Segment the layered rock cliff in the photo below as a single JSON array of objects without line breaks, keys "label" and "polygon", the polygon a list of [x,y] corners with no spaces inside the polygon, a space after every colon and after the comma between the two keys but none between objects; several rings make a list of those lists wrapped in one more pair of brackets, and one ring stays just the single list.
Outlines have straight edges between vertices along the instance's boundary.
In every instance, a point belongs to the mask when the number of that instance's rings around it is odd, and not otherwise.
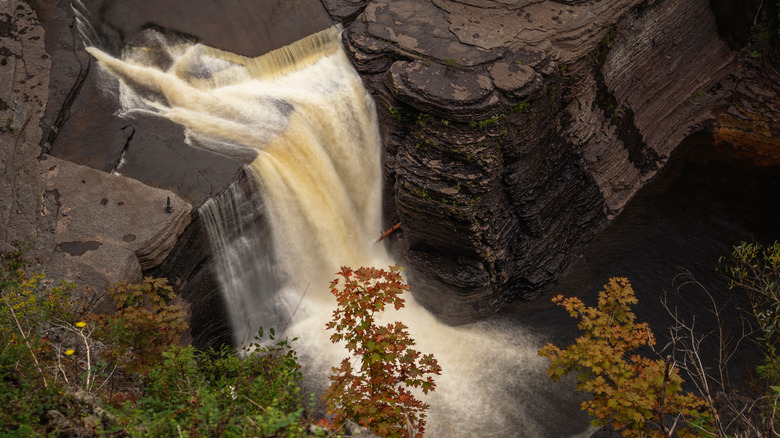
[{"label": "layered rock cliff", "polygon": [[[150,26],[247,55],[263,53],[261,41],[279,45],[328,25],[325,11],[345,25],[344,44],[376,100],[385,142],[385,214],[388,227],[400,221],[402,230],[387,241],[410,274],[417,297],[447,321],[460,322],[487,315],[514,298],[531,299],[561,274],[582,245],[609,224],[643,185],[659,171],[683,139],[694,133],[710,134],[715,142],[736,146],[758,157],[779,157],[777,6],[774,2],[717,0],[431,0],[324,0],[301,6],[300,26],[272,43],[248,17],[265,17],[257,4],[240,2],[244,16],[229,8],[178,22],[152,2],[145,8],[129,11],[123,2],[94,0],[80,14],[95,14],[107,47],[117,48]],[[74,16],[68,0],[12,1],[0,2],[0,174],[0,250],[10,249],[12,243],[37,235],[35,254],[45,257],[51,273],[101,286],[118,279],[137,279],[142,270],[171,278],[208,312],[219,307],[216,285],[208,267],[209,249],[198,220],[190,222],[189,212],[239,177],[242,163],[185,145],[181,127],[158,119],[117,117],[118,104],[80,41]],[[222,327],[215,334],[203,333],[204,343],[224,335]],[[218,17],[236,24],[225,34]]]},{"label": "layered rock cliff", "polygon": [[[489,314],[514,298],[533,299],[545,285],[555,280],[584,243],[610,223],[642,186],[658,172],[681,141],[694,132],[712,133],[716,139],[766,154],[778,153],[778,131],[776,50],[754,38],[734,39],[732,30],[744,27],[744,18],[722,18],[725,1],[530,1],[516,0],[352,1],[324,0],[333,17],[348,22],[344,40],[360,73],[377,100],[385,138],[386,208],[388,226],[400,221],[402,233],[395,238],[395,251],[410,268],[416,296],[446,320],[458,322]],[[773,10],[756,4],[744,5],[769,28]]]}]

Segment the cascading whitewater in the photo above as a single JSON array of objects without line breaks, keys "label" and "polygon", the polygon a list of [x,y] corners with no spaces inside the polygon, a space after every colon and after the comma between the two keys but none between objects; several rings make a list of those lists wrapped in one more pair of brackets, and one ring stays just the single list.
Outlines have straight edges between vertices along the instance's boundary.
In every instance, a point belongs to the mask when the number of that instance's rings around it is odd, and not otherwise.
[{"label": "cascading whitewater", "polygon": [[[127,50],[121,61],[93,48],[87,49],[103,66],[120,79],[120,95],[125,113],[142,112],[157,114],[184,125],[189,144],[250,162],[246,169],[260,196],[233,186],[200,208],[212,240],[220,283],[227,301],[236,343],[250,342],[260,325],[280,327],[297,312],[303,317],[311,300],[301,302],[303,292],[315,300],[327,298],[327,289],[314,285],[326,284],[340,265],[358,265],[382,256],[381,247],[371,247],[370,239],[380,231],[379,137],[373,103],[340,46],[340,28],[334,27],[258,58],[248,58],[196,44],[175,43],[152,31],[147,34],[148,45]],[[259,215],[270,224],[270,234],[258,229]]]},{"label": "cascading whitewater", "polygon": [[[247,162],[244,178],[200,208],[212,243],[216,269],[237,345],[249,342],[259,327],[275,327],[300,338],[296,345],[312,388],[321,391],[330,369],[346,355],[343,349],[329,343],[324,327],[336,302],[326,288],[340,266],[386,266],[391,263],[381,246],[371,243],[380,233],[380,142],[374,105],[340,45],[340,28],[335,27],[258,58],[248,58],[149,31],[142,46],[127,48],[119,60],[94,47],[87,50],[119,81],[119,97],[125,117],[140,113],[164,117],[184,126],[188,144]],[[431,404],[427,434],[432,437],[511,436],[562,436],[558,423],[573,407],[569,391],[552,385],[543,375],[544,362],[535,354],[541,342],[522,327],[485,322],[465,327],[444,326],[407,296],[407,308],[390,318],[404,320],[421,351],[434,353],[444,370],[437,380],[438,389],[425,400]]]}]

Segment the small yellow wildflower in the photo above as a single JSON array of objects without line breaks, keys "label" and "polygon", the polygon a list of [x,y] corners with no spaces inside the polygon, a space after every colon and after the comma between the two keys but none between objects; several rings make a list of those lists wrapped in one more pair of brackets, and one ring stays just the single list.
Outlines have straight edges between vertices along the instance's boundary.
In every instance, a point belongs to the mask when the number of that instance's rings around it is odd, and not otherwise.
[{"label": "small yellow wildflower", "polygon": [[69,356],[73,354],[74,354],[75,350],[76,349],[69,349],[65,351],[64,354]]},{"label": "small yellow wildflower", "polygon": [[76,327],[82,328],[86,326],[86,323],[82,321],[75,323]]}]

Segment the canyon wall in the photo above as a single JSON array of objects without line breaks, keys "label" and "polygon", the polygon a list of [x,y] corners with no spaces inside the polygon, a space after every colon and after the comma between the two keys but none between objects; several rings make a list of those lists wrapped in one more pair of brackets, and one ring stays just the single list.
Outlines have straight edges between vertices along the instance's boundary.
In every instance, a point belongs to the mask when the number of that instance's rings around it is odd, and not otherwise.
[{"label": "canyon wall", "polygon": [[[296,27],[250,1],[243,15],[228,6],[190,19],[153,5],[128,11],[124,3],[98,0],[80,3],[77,12],[94,19],[103,45],[116,50],[149,27],[247,55],[258,54],[339,21],[345,25],[344,42],[353,61],[376,100],[384,141],[384,204],[387,229],[401,221],[401,229],[386,241],[400,263],[406,265],[417,297],[443,319],[458,323],[488,315],[512,299],[530,300],[562,274],[583,245],[618,216],[628,201],[660,170],[683,139],[696,132],[711,135],[714,142],[732,145],[757,156],[778,157],[780,143],[777,5],[762,2],[639,0],[392,0],[297,0]],[[143,273],[168,276],[195,307],[193,326],[212,327],[192,334],[203,345],[228,338],[226,325],[218,325],[220,300],[210,267],[208,243],[195,209],[242,176],[242,162],[186,145],[182,128],[158,118],[117,116],[116,89],[85,52],[69,0],[10,1],[0,2],[0,252],[32,242],[31,255],[41,257],[49,274],[99,288],[119,279],[137,280]],[[275,40],[250,17],[288,29]]]},{"label": "canyon wall", "polygon": [[[388,227],[401,222],[401,232],[390,242],[398,258],[408,267],[417,298],[447,321],[461,322],[488,315],[513,298],[531,300],[546,286],[559,277],[584,243],[610,223],[644,184],[659,171],[682,140],[693,133],[711,133],[718,140],[766,154],[778,154],[778,80],[776,54],[767,40],[733,36],[736,27],[751,32],[744,13],[730,20],[712,13],[729,14],[725,2],[691,1],[524,1],[520,0],[324,1],[331,14],[347,23],[344,40],[365,82],[377,99],[385,141],[386,219]],[[742,5],[770,29],[773,13],[770,7],[756,15],[758,4]]]}]

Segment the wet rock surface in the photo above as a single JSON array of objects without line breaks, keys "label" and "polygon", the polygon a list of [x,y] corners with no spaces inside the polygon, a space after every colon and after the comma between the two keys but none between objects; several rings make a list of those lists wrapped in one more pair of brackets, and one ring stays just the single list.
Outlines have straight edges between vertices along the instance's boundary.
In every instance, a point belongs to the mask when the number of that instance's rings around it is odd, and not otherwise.
[{"label": "wet rock surface", "polygon": [[355,64],[377,101],[386,145],[385,164],[386,194],[395,201],[386,203],[387,227],[401,221],[403,233],[392,241],[392,249],[408,266],[417,297],[446,321],[461,322],[489,314],[511,299],[531,299],[564,271],[583,244],[609,224],[635,195],[663,166],[684,138],[696,132],[715,132],[718,139],[766,155],[778,151],[776,93],[777,73],[776,50],[764,45],[766,55],[753,60],[735,38],[722,38],[744,23],[723,18],[734,2],[621,1],[436,0],[424,1],[369,1],[355,19],[334,15],[334,19],[348,21],[344,40]]},{"label": "wet rock surface", "polygon": [[151,28],[171,32],[201,42],[206,45],[250,57],[258,56],[291,43],[311,34],[329,27],[332,23],[322,3],[315,0],[256,1],[250,0],[234,0],[227,2],[208,0],[179,0],[164,2],[153,0],[135,0],[131,2],[119,0],[80,0],[75,6],[92,24],[95,32],[89,32],[93,45],[104,48],[114,55],[118,55],[125,44],[132,44],[144,30]]}]

